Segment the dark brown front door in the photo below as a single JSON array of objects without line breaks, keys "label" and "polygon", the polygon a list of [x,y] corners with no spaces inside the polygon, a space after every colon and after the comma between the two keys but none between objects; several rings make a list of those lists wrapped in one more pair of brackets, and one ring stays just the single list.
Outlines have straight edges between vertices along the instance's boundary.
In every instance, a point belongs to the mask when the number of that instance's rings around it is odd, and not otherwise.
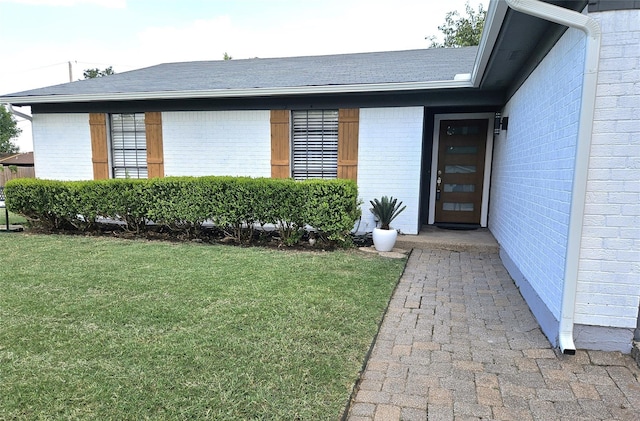
[{"label": "dark brown front door", "polygon": [[444,120],[440,121],[436,197],[435,223],[451,223],[480,224],[482,200],[486,142],[488,123],[488,119],[472,119],[468,120]]}]

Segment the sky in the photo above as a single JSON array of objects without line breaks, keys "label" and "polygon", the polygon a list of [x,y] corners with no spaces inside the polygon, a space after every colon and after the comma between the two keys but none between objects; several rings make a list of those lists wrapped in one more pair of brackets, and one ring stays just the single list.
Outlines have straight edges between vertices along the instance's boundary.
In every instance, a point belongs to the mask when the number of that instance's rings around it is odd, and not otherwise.
[{"label": "sky", "polygon": [[[84,69],[111,67],[117,73],[168,62],[211,60],[222,60],[225,52],[235,59],[299,56],[401,50],[428,48],[430,42],[424,37],[440,34],[438,26],[443,24],[447,11],[464,11],[466,1],[476,10],[481,3],[486,10],[489,0],[170,0],[0,0],[0,39],[3,45],[0,60],[0,95],[69,82],[69,62],[72,70],[72,80],[82,79]],[[23,133],[16,142],[22,152],[33,151],[30,123],[18,118]]]}]

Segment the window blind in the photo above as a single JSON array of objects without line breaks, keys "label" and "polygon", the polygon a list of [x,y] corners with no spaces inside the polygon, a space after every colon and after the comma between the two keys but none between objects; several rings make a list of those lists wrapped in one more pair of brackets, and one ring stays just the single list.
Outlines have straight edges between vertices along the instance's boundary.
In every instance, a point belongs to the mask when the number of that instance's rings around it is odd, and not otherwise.
[{"label": "window blind", "polygon": [[147,159],[145,124],[145,117],[143,113],[135,114],[111,114],[111,141],[113,176],[115,178],[147,178]]},{"label": "window blind", "polygon": [[299,180],[308,179],[337,179],[338,149],[338,110],[304,110],[292,112],[292,177]]}]

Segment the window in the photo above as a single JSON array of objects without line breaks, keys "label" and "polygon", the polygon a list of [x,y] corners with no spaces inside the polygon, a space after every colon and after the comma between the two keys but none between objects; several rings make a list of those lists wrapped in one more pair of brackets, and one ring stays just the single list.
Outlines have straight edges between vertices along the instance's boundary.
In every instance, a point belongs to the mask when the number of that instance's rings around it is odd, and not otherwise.
[{"label": "window", "polygon": [[112,165],[114,178],[147,178],[147,157],[145,123],[145,117],[144,113],[139,113],[135,114],[113,114],[110,116]]},{"label": "window", "polygon": [[338,110],[305,110],[292,112],[292,177],[297,180],[312,179],[337,179],[338,155]]}]

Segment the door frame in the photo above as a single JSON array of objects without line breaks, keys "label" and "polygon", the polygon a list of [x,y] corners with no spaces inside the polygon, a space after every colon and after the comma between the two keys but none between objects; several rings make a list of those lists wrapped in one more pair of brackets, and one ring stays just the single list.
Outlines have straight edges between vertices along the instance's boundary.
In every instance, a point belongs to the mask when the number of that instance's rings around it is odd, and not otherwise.
[{"label": "door frame", "polygon": [[[438,161],[440,124],[442,120],[488,119],[485,157],[481,212],[480,223],[481,227],[487,227],[490,185],[492,157],[493,156],[494,126],[495,113],[465,113],[435,114],[434,119],[432,159],[431,166],[432,169],[438,168]],[[431,170],[429,203],[428,224],[432,226],[435,222],[436,191],[437,171]]]}]

